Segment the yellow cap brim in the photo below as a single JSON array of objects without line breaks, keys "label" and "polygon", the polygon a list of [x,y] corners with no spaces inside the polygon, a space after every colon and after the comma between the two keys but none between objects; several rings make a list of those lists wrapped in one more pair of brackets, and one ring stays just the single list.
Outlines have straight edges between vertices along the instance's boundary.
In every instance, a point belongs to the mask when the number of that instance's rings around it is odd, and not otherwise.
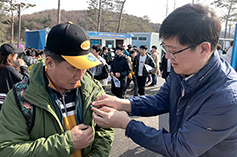
[{"label": "yellow cap brim", "polygon": [[78,69],[85,70],[83,69],[88,69],[98,65],[102,63],[91,53],[90,53],[86,55],[74,56],[69,56],[61,55],[67,62]]}]

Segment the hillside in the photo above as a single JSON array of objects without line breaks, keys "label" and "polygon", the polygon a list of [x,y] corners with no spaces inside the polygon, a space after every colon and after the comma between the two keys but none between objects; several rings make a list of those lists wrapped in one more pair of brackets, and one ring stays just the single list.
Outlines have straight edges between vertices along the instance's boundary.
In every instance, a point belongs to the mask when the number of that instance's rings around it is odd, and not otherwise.
[{"label": "hillside", "polygon": [[[25,39],[25,30],[38,30],[46,28],[50,28],[57,24],[57,12],[56,8],[51,10],[46,10],[38,12],[32,14],[22,15],[21,20],[22,18],[21,29],[21,36],[23,42]],[[61,10],[61,23],[64,23],[68,21],[72,21],[74,23],[79,25],[88,31],[96,31],[97,27],[97,15],[94,11],[84,10],[69,11]],[[123,14],[123,15],[120,32],[122,33],[131,32],[158,32],[160,24],[157,24],[149,22],[149,19],[144,19],[140,17],[132,16],[134,15]],[[118,23],[118,19],[119,13],[109,12],[103,12],[101,22],[100,32],[115,32],[117,31]],[[18,20],[16,17],[15,21],[14,30],[14,35],[16,39],[18,36]],[[9,29],[7,29],[7,34],[9,31]]]}]

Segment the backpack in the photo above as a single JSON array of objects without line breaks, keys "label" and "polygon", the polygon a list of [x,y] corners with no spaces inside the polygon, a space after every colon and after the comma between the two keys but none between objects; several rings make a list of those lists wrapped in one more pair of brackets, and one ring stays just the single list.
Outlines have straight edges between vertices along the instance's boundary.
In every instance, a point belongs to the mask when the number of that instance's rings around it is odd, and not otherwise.
[{"label": "backpack", "polygon": [[26,88],[28,87],[29,83],[29,81],[22,81],[18,83],[16,83],[13,87],[13,92],[17,105],[19,109],[22,113],[26,121],[27,126],[28,128],[28,132],[30,133],[34,125],[35,113],[35,105],[30,104],[29,102],[25,100],[23,96],[24,96]]}]

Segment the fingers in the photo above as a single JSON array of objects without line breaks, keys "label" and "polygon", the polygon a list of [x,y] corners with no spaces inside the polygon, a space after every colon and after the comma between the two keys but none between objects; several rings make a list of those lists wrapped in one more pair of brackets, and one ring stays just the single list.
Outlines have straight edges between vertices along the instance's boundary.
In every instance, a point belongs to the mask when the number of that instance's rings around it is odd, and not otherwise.
[{"label": "fingers", "polygon": [[78,127],[78,129],[82,130],[86,130],[88,127],[88,126],[83,124],[79,124]]},{"label": "fingers", "polygon": [[98,97],[97,98],[95,102],[92,102],[92,105],[98,108],[105,105],[106,103],[106,98],[109,96],[105,94],[103,94]]}]

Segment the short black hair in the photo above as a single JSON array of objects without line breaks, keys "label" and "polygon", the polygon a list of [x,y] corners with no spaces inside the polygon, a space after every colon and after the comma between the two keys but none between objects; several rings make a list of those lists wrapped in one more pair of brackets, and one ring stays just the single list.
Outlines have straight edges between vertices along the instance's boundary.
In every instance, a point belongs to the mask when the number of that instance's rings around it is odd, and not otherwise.
[{"label": "short black hair", "polygon": [[132,50],[128,53],[132,54],[135,53],[135,50]]},{"label": "short black hair", "polygon": [[92,49],[96,50],[96,52],[102,52],[102,50],[101,45],[95,44],[92,46]]},{"label": "short black hair", "polygon": [[117,49],[123,51],[126,49],[121,45],[119,45],[116,47],[116,51]]},{"label": "short black hair", "polygon": [[[206,6],[205,6],[198,4],[187,4],[181,7],[180,7],[175,10],[165,19],[161,25],[160,30],[159,37],[164,39],[168,39],[172,38],[177,37],[177,39],[181,45],[194,45],[205,41],[210,43],[211,45],[211,51],[215,52],[214,51],[219,40],[220,33],[221,29],[221,23],[220,19],[215,13],[215,12],[210,9]],[[195,48],[195,45],[194,47],[191,48]]]},{"label": "short black hair", "polygon": [[46,49],[45,51],[45,55],[46,57],[50,57],[54,60],[56,64],[58,64],[64,61],[66,61],[61,55],[57,54]]},{"label": "short black hair", "polygon": [[108,49],[105,45],[102,49],[103,51],[108,50]]},{"label": "short black hair", "polygon": [[151,47],[157,50],[157,46],[154,45]]},{"label": "short black hair", "polygon": [[127,45],[128,48],[129,49],[133,48],[131,44]]},{"label": "short black hair", "polygon": [[144,49],[147,50],[148,49],[147,45],[142,45],[141,44],[140,49]]}]

